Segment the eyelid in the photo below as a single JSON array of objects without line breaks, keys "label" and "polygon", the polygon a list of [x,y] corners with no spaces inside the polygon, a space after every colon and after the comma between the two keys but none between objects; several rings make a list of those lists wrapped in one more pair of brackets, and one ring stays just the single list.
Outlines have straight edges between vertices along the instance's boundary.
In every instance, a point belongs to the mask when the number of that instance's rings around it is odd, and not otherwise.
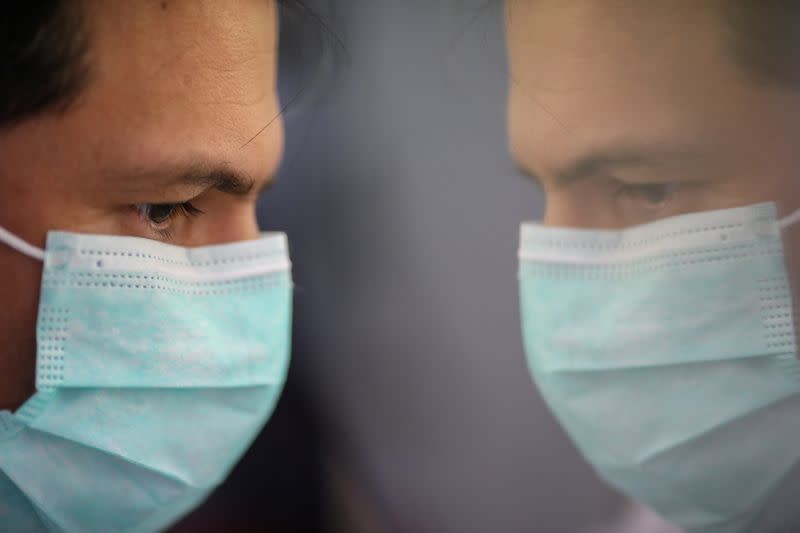
[{"label": "eyelid", "polygon": [[[203,215],[205,212],[192,204],[191,200],[183,202],[172,202],[150,203],[138,204],[131,206],[136,210],[137,214],[141,221],[147,228],[161,239],[167,241],[172,240],[172,225],[175,220],[180,217],[188,219]],[[157,222],[149,219],[149,211],[153,206],[158,206],[162,207],[167,206],[171,208],[168,216],[162,222]]]},{"label": "eyelid", "polygon": [[660,182],[620,182],[618,186],[619,188],[623,188],[631,190],[646,190],[660,187],[664,187],[668,189],[667,192],[671,193],[674,192],[682,186],[681,182],[673,181],[664,181]]},{"label": "eyelid", "polygon": [[682,184],[678,182],[653,182],[649,183],[621,183],[614,191],[613,197],[620,201],[625,200],[636,203],[642,208],[650,210],[659,210],[671,204],[680,190]]}]

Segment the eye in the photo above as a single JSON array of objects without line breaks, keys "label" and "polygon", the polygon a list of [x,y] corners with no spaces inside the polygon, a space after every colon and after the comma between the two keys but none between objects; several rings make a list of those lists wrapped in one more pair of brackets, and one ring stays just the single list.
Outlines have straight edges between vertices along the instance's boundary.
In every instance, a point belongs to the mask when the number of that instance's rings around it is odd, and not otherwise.
[{"label": "eye", "polygon": [[620,184],[615,193],[616,197],[635,202],[639,206],[652,210],[662,208],[665,204],[669,202],[679,188],[679,183],[662,183],[630,184]]},{"label": "eye", "polygon": [[146,204],[137,206],[142,216],[154,225],[159,225],[169,220],[175,213],[178,204]]},{"label": "eye", "polygon": [[197,208],[190,202],[185,202],[181,203],[147,204],[138,204],[134,207],[138,212],[141,218],[154,230],[159,232],[166,231],[176,217],[181,216],[191,217],[203,214],[203,211]]}]

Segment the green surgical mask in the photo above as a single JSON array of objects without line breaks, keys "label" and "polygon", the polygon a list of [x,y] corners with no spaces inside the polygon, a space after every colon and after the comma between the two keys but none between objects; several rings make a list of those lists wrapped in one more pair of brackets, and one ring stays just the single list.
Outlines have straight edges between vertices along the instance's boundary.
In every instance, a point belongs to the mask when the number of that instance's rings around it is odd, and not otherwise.
[{"label": "green surgical mask", "polygon": [[800,459],[800,365],[796,357],[794,310],[784,257],[782,231],[799,217],[778,221],[773,203],[754,206],[679,216],[623,231],[572,230],[524,223],[521,233],[520,282],[523,331],[530,371],[545,400],[589,462],[607,482],[689,532],[749,532],[774,490]]},{"label": "green surgical mask", "polygon": [[139,238],[49,233],[46,250],[39,250],[0,229],[0,241],[44,263],[37,329],[37,392],[15,413],[0,410],[0,531],[160,531],[202,502],[216,486],[222,482],[269,418],[285,380],[289,359],[292,290],[287,247],[284,235],[267,235],[257,240],[208,247],[187,249]]}]

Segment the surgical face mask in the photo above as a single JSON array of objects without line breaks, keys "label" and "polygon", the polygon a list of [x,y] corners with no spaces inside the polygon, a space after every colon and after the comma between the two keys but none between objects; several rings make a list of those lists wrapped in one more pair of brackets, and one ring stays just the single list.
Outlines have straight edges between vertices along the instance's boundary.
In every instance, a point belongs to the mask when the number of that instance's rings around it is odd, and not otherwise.
[{"label": "surgical face mask", "polygon": [[285,235],[265,235],[259,240],[189,249],[138,238],[49,233],[45,250],[39,250],[0,229],[0,240],[21,252],[44,262],[37,330],[36,392],[17,412],[0,411],[0,531],[153,531],[162,530],[203,501],[226,476],[255,438],[271,414],[286,377],[289,358],[292,286]]},{"label": "surgical face mask", "polygon": [[544,398],[585,457],[609,483],[689,532],[751,532],[771,494],[800,459],[800,365],[797,361],[793,304],[785,263],[782,228],[797,222],[798,215],[779,222],[773,204],[678,216],[624,231],[597,231],[549,228],[534,224],[522,225],[520,255],[521,313],[529,368]]}]

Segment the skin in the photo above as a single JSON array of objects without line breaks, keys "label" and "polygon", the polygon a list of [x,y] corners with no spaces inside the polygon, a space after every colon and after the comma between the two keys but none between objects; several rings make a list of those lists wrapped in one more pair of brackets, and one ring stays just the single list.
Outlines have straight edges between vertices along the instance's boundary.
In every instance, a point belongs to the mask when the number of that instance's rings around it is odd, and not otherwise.
[{"label": "skin", "polygon": [[[732,41],[737,38],[725,24],[717,0],[508,0],[506,9],[511,76],[508,121],[511,151],[520,168],[541,183],[547,202],[544,224],[554,226],[620,229],[683,213],[742,206],[765,201],[777,201],[784,215],[800,207],[800,149],[800,93],[797,88],[757,79],[734,60]],[[593,163],[578,165],[589,156]]]},{"label": "skin", "polygon": [[[283,151],[283,132],[276,87],[278,21],[276,4],[263,0],[192,0],[112,2],[89,0],[84,2],[87,25],[91,35],[91,82],[76,104],[62,116],[42,115],[0,132],[0,198],[14,198],[0,209],[0,225],[36,246],[43,247],[48,230],[145,237],[184,246],[209,245],[256,238],[259,233],[254,211],[258,193],[271,183]],[[16,409],[34,392],[35,332],[41,264],[0,244],[0,302],[0,409]],[[190,202],[204,214],[189,217],[177,210],[169,220],[155,223],[144,205]]]}]

